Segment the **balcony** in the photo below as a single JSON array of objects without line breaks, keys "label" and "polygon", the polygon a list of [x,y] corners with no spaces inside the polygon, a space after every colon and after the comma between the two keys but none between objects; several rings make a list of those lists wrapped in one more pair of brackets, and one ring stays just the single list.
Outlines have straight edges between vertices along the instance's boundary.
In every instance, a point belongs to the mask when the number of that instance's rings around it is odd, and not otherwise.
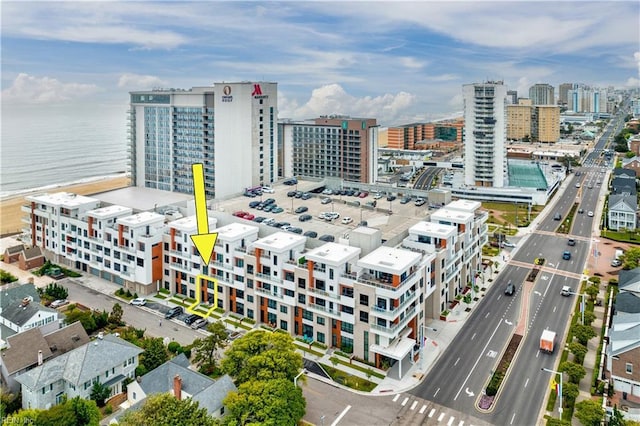
[{"label": "balcony", "polygon": [[393,319],[397,318],[402,311],[409,305],[417,300],[417,296],[418,292],[414,292],[405,298],[405,299],[398,307],[391,309],[386,309],[373,305],[371,313],[372,316],[380,317],[384,317],[389,319]]},{"label": "balcony", "polygon": [[282,294],[274,293],[273,290],[268,290],[261,287],[254,287],[255,291],[260,294],[273,298],[284,299],[284,297]]},{"label": "balcony", "polygon": [[382,326],[374,323],[370,324],[371,330],[392,339],[398,337],[402,331],[406,326],[418,313],[418,307],[416,306],[413,311],[408,313],[403,320],[402,320],[397,324],[389,326]]},{"label": "balcony", "polygon": [[308,287],[308,292],[316,294],[320,296],[331,298],[336,300],[340,300],[340,296],[336,294],[329,293],[325,291],[318,289],[314,287]]},{"label": "balcony", "polygon": [[282,279],[269,275],[261,273],[257,273],[255,274],[256,278],[260,279],[264,281],[266,280],[267,281],[274,282],[280,284],[282,283]]},{"label": "balcony", "polygon": [[307,306],[309,310],[314,311],[317,313],[321,313],[333,315],[337,317],[340,317],[340,312],[335,309],[331,309],[326,306],[322,306],[317,304],[312,303],[308,303]]},{"label": "balcony", "polygon": [[183,264],[176,262],[170,262],[170,266],[173,268],[183,272],[191,274],[193,273],[192,269],[187,266],[184,266]]}]

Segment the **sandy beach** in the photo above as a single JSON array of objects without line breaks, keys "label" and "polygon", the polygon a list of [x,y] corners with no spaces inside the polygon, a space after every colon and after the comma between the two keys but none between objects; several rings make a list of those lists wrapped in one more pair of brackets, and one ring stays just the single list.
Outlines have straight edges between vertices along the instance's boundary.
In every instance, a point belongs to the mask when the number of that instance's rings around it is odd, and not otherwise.
[{"label": "sandy beach", "polygon": [[45,193],[68,192],[84,195],[89,195],[120,188],[128,186],[130,179],[127,175],[121,177],[107,178],[90,182],[52,188],[45,191],[39,191],[2,200],[0,203],[0,235],[5,235],[20,232],[23,227],[22,218],[25,214],[21,210],[21,206],[27,203],[25,196]]}]

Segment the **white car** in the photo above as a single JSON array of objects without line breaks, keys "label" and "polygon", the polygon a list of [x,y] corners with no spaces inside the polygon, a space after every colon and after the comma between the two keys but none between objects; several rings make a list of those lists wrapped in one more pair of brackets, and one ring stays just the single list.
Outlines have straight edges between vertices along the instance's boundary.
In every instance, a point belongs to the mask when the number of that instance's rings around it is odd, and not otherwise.
[{"label": "white car", "polygon": [[588,214],[589,217],[593,217],[594,215],[593,211],[589,211]]},{"label": "white car", "polygon": [[384,196],[380,193],[376,193],[374,196],[374,199],[377,200],[382,198]]},{"label": "white car", "polygon": [[262,188],[262,192],[265,193],[275,193],[275,190],[272,188],[268,186],[263,186]]},{"label": "white car", "polygon": [[509,242],[504,242],[501,244],[505,247],[509,247],[512,248],[516,247],[516,244]]},{"label": "white car", "polygon": [[52,302],[50,305],[51,308],[56,308],[61,307],[69,303],[68,300],[64,299],[60,299]]},{"label": "white car", "polygon": [[342,220],[342,224],[348,224],[354,221],[353,220],[351,217],[344,217]]},{"label": "white car", "polygon": [[131,299],[130,304],[133,305],[140,306],[144,306],[146,303],[146,299],[142,298],[136,298],[132,300]]}]

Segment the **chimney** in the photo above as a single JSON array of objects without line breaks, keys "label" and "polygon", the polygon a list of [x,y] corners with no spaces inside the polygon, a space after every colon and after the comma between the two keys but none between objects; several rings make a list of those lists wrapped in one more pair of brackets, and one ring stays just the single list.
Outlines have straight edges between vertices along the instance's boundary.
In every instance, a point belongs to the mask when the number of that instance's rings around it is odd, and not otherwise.
[{"label": "chimney", "polygon": [[43,355],[42,350],[38,350],[38,366],[42,365],[43,363]]},{"label": "chimney", "polygon": [[173,380],[173,385],[174,397],[179,400],[181,400],[182,381],[179,375],[175,375],[174,379]]},{"label": "chimney", "polygon": [[33,277],[29,277],[28,279],[28,283],[30,284],[34,284],[34,279]]}]

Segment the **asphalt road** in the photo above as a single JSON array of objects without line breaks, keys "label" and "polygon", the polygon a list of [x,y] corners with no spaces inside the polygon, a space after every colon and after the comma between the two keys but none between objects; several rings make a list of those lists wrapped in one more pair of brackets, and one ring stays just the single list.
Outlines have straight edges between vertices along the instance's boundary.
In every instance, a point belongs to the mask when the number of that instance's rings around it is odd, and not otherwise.
[{"label": "asphalt road", "polygon": [[165,320],[163,314],[153,308],[168,310],[166,306],[153,306],[158,304],[150,303],[144,307],[133,306],[107,295],[79,284],[70,278],[60,281],[69,291],[68,300],[79,303],[93,309],[101,310],[111,311],[115,303],[120,303],[123,308],[123,321],[130,325],[140,329],[146,329],[145,335],[155,337],[167,337],[172,340],[176,341],[182,345],[187,345],[193,342],[194,338],[201,338],[205,335],[203,331],[191,329],[178,320]]}]

